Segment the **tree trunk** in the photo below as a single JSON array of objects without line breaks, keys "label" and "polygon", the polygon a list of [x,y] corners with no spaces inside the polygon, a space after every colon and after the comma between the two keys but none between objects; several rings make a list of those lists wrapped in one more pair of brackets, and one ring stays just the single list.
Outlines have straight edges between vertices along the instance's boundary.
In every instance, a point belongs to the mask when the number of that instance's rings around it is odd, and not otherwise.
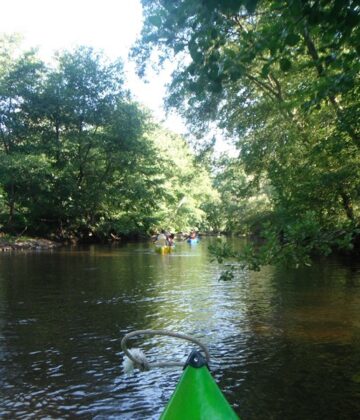
[{"label": "tree trunk", "polygon": [[341,192],[340,194],[342,201],[344,209],[349,220],[350,219],[352,221],[356,220],[355,219],[353,207],[351,197],[349,193],[345,192]]}]

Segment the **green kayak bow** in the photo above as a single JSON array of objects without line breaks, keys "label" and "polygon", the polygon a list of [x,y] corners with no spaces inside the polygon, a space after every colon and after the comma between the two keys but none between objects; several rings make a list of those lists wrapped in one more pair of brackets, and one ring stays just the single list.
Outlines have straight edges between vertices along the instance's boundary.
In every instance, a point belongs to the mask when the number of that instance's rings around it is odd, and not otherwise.
[{"label": "green kayak bow", "polygon": [[211,420],[225,420],[238,419],[238,417],[222,393],[212,376],[209,370],[205,359],[200,352],[194,350],[190,355],[185,365],[183,374],[176,388],[161,417],[162,420],[198,420],[202,419]]},{"label": "green kayak bow", "polygon": [[[132,362],[133,366],[142,370],[148,370],[155,367],[182,366],[184,371],[175,390],[166,406],[164,411],[161,416],[161,420],[227,420],[238,419],[238,417],[222,393],[212,376],[209,370],[208,365],[210,357],[207,347],[196,338],[180,333],[164,330],[139,330],[126,334],[121,341],[121,346],[128,360]],[[126,345],[129,339],[140,335],[148,335],[152,336],[156,335],[173,337],[189,341],[198,346],[202,352],[193,349],[185,363],[177,361],[164,361],[156,363],[150,363],[144,354],[139,350],[130,352]]]}]

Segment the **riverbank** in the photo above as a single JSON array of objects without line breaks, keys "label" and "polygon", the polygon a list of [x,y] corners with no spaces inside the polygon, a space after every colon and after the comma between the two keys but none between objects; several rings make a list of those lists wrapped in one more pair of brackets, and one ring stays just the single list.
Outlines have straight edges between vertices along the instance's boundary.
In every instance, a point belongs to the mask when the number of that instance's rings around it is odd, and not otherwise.
[{"label": "riverbank", "polygon": [[15,237],[5,236],[0,238],[0,252],[4,252],[16,250],[46,250],[56,248],[62,245],[61,243],[46,239],[42,238]]}]

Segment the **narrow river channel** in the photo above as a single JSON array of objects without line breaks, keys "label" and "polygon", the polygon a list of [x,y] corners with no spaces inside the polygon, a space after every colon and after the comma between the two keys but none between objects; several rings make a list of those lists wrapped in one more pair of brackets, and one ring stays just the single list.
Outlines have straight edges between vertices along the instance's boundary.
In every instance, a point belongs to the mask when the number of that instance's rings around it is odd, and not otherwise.
[{"label": "narrow river channel", "polygon": [[[19,252],[0,255],[0,418],[9,419],[73,418],[116,419],[158,419],[181,374],[180,369],[170,368],[124,375],[122,367],[123,356],[119,342],[125,333],[139,329],[168,329],[193,335],[208,345],[212,359],[211,367],[213,374],[227,398],[242,419],[356,419],[360,412],[360,263],[326,260],[304,269],[286,271],[269,267],[258,273],[241,272],[232,281],[218,282],[222,267],[210,261],[207,249],[211,239],[205,239],[195,246],[179,243],[172,255],[157,255],[150,244],[140,243],[114,247],[64,248],[49,252]],[[189,344],[166,338],[147,338],[133,343],[154,360],[172,360],[185,359],[191,348]]]}]

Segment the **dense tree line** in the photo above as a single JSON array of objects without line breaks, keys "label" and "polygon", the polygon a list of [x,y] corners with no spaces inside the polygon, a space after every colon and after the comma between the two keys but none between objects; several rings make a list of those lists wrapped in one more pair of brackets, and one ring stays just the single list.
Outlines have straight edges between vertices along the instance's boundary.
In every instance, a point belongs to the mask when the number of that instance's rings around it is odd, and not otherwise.
[{"label": "dense tree line", "polygon": [[207,172],[198,165],[189,147],[182,138],[163,129],[154,123],[149,112],[133,101],[124,86],[123,65],[121,61],[109,62],[100,53],[85,47],[59,53],[51,67],[38,58],[35,51],[22,52],[15,36],[5,36],[0,41],[0,227],[3,232],[56,236],[63,238],[100,238],[146,234],[161,227],[175,230],[185,230],[203,225],[206,221],[203,204],[218,199]]},{"label": "dense tree line", "polygon": [[[169,58],[178,63],[169,92],[167,104],[180,110],[194,129],[200,133],[214,122],[233,136],[239,150],[239,159],[222,165],[222,173],[216,182],[223,185],[222,199],[227,211],[227,224],[230,229],[251,229],[263,221],[262,236],[266,237],[265,246],[247,249],[246,259],[254,269],[266,263],[289,262],[295,265],[308,262],[312,254],[328,254],[335,249],[350,250],[359,239],[360,169],[359,81],[360,67],[360,6],[358,0],[174,0],[143,0],[145,23],[141,38],[133,52],[139,66],[139,74],[145,73],[147,60],[155,50],[160,62]],[[257,196],[265,193],[267,198],[261,201],[258,214],[251,206]]]}]

